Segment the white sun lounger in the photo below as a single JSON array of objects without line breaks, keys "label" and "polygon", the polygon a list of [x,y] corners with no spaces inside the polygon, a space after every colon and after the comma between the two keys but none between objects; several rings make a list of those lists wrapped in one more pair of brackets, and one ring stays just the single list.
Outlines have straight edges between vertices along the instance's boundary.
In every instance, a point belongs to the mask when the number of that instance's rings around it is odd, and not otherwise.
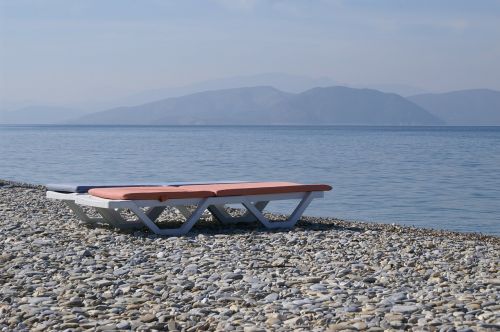
[{"label": "white sun lounger", "polygon": [[[159,186],[181,186],[190,185],[213,184],[244,183],[250,181],[197,181],[193,182],[171,182],[159,184],[147,184],[143,185],[135,184],[80,184],[68,183],[46,184],[47,192],[46,197],[50,199],[62,201],[72,210],[79,219],[86,223],[102,223],[109,224],[115,227],[125,229],[140,229],[145,226],[141,221],[135,220],[125,220],[120,213],[120,210],[99,208],[100,207],[93,207],[99,216],[95,217],[89,216],[79,204],[76,204],[76,197],[88,194],[88,190],[98,188],[123,187]],[[165,207],[157,207],[147,212],[147,215],[154,220],[160,216]]]},{"label": "white sun lounger", "polygon": [[[325,191],[331,190],[331,186],[323,185],[302,185],[294,183],[241,183],[200,185],[173,187],[144,187],[152,192],[161,192],[163,188],[169,192],[175,191],[180,193],[195,191],[204,192],[200,197],[178,198],[169,198],[163,201],[156,199],[112,199],[95,196],[99,194],[105,196],[112,192],[127,193],[141,198],[141,188],[122,188],[94,189],[88,194],[63,194],[51,191],[47,192],[47,198],[62,200],[72,209],[79,218],[86,222],[106,222],[116,227],[133,229],[146,226],[155,234],[164,235],[179,235],[186,234],[207,210],[224,224],[243,222],[259,221],[266,227],[272,229],[293,227],[300,218],[307,207],[313,199],[323,197]],[[299,200],[298,205],[286,221],[272,221],[266,218],[262,211],[270,201],[278,200]],[[176,208],[187,220],[178,228],[160,228],[155,222],[166,207]],[[233,217],[226,210],[225,204],[242,204],[247,211],[242,217]],[[95,208],[103,218],[90,218],[84,211],[81,206],[86,206]],[[137,220],[127,220],[120,214],[124,210],[128,210],[136,214]],[[197,206],[193,212],[189,212],[188,206]]]},{"label": "white sun lounger", "polygon": [[[102,201],[115,202],[120,202],[117,200],[108,200],[81,193],[64,193],[52,191],[47,191],[46,196],[49,199],[58,200],[64,202],[75,214],[79,219],[86,223],[93,224],[108,224],[115,227],[123,229],[140,229],[145,227],[144,221],[136,220],[126,220],[121,214],[122,210],[131,209],[128,207],[113,208],[107,207],[102,207]],[[226,211],[225,206],[210,206],[206,209],[220,221],[225,224],[243,222],[252,222],[257,219],[247,210],[243,216],[233,217]],[[151,204],[145,213],[152,221],[156,220],[169,204],[162,204],[158,206],[154,206],[158,201],[151,201]],[[96,211],[99,216],[95,217],[89,216],[81,206],[91,207]],[[189,217],[189,210],[182,206],[176,206],[174,207],[182,213],[185,218]],[[267,206],[268,202],[257,202],[256,207],[260,212]],[[135,201],[122,200],[122,202],[133,202]]]}]

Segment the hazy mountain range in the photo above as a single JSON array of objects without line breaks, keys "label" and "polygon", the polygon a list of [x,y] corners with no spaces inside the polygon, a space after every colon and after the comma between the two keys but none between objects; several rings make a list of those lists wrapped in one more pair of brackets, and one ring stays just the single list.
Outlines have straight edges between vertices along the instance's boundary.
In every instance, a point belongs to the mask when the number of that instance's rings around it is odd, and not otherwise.
[{"label": "hazy mountain range", "polygon": [[475,89],[436,94],[421,94],[407,98],[437,116],[444,120],[447,125],[500,125],[500,92],[486,89]]},{"label": "hazy mountain range", "polygon": [[[83,124],[191,125],[270,124],[285,125],[287,124],[376,125],[500,125],[500,92],[486,89],[467,90],[436,94],[421,94],[405,97],[398,94],[383,92],[373,89],[367,89],[339,86],[329,86],[333,81],[327,78],[309,79],[304,77],[280,74],[257,75],[209,81],[175,89],[150,91],[139,96],[132,96],[129,102],[123,104],[136,106],[116,107],[97,112],[73,108],[41,106],[37,107],[29,107],[7,112],[0,112],[0,123],[15,124],[49,124],[60,123]],[[240,85],[272,81],[273,86],[261,85],[246,87]],[[148,102],[134,104],[132,100],[147,100]],[[229,88],[208,89],[215,86]],[[204,89],[209,91],[189,93]],[[311,89],[311,85],[319,86]]]},{"label": "hazy mountain range", "polygon": [[315,78],[306,76],[285,74],[286,73],[266,73],[262,74],[228,77],[203,81],[179,87],[148,90],[121,98],[120,105],[137,105],[168,98],[184,96],[195,93],[216,90],[221,90],[237,88],[263,86],[271,86],[282,91],[292,93],[298,93],[316,87],[322,87],[338,85],[338,83],[332,79],[327,77],[323,77]]},{"label": "hazy mountain range", "polygon": [[[396,93],[403,96],[413,95],[428,92],[416,87],[398,84],[372,84],[368,85],[339,83],[328,77],[312,77],[301,75],[294,75],[283,73],[265,73],[261,74],[237,76],[208,80],[177,87],[151,89],[106,100],[91,99],[67,104],[49,104],[33,101],[6,101],[0,94],[0,123],[23,124],[37,123],[44,124],[64,122],[68,119],[75,119],[82,115],[108,109],[124,106],[130,106],[143,104],[158,100],[174,97],[178,97],[205,91],[258,86],[272,86],[282,91],[292,93],[299,93],[315,87],[323,87],[339,85],[357,88],[370,88],[386,92]],[[67,112],[62,111],[67,108]]]},{"label": "hazy mountain range", "polygon": [[11,111],[0,112],[0,124],[52,124],[68,122],[82,116],[85,112],[81,110],[72,108],[40,105],[38,106],[30,106],[24,107]]},{"label": "hazy mountain range", "polygon": [[169,98],[136,106],[116,108],[87,115],[71,122],[75,124],[128,124],[151,125],[207,125],[230,124],[236,125],[255,124],[293,125],[305,124],[310,125],[326,124],[349,125],[435,125],[444,124],[441,120],[414,103],[396,94],[380,92],[376,90],[339,87],[314,88],[301,93],[287,93],[270,86],[260,86],[209,91],[173,98]]},{"label": "hazy mountain range", "polygon": [[208,80],[179,87],[148,90],[121,98],[119,102],[123,105],[137,105],[157,100],[173,97],[177,97],[204,91],[261,86],[271,86],[282,91],[292,93],[299,93],[316,87],[345,86],[355,88],[368,88],[378,90],[384,92],[396,93],[402,96],[407,96],[425,93],[427,92],[420,88],[401,84],[349,84],[338,82],[328,77],[311,77],[299,75],[294,75],[282,73],[262,73],[264,74],[238,76]]},{"label": "hazy mountain range", "polygon": [[323,88],[314,88],[298,94],[290,95],[268,108],[271,123],[298,124],[307,124],[316,125],[320,124],[333,125],[337,124],[342,125],[441,125],[445,123],[419,106],[394,93],[385,93],[370,89],[359,89],[338,86]]}]

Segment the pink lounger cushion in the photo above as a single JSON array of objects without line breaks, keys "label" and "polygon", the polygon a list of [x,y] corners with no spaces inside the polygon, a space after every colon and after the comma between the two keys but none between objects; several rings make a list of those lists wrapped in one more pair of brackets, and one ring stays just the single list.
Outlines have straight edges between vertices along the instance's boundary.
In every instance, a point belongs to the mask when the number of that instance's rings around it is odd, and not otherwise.
[{"label": "pink lounger cushion", "polygon": [[189,185],[177,187],[167,186],[143,187],[125,187],[103,188],[96,188],[89,190],[89,194],[98,197],[116,200],[155,200],[164,201],[170,199],[202,198],[211,197],[259,195],[272,194],[278,194],[319,191],[328,191],[332,189],[332,186],[321,184],[300,184],[288,182],[257,182],[253,183],[242,183],[220,184],[198,185]]},{"label": "pink lounger cushion", "polygon": [[89,194],[97,197],[116,200],[154,200],[165,201],[169,199],[204,198],[216,196],[212,191],[201,189],[191,189],[187,190],[179,187],[165,186],[157,186],[153,187],[124,187],[102,188],[89,189]]},{"label": "pink lounger cushion", "polygon": [[301,184],[289,182],[256,182],[252,183],[243,183],[223,184],[193,185],[181,186],[182,189],[197,190],[205,190],[213,192],[217,197],[228,196],[236,196],[257,195],[274,194],[295,193],[300,192],[323,191],[330,191],[333,187],[323,184]]}]

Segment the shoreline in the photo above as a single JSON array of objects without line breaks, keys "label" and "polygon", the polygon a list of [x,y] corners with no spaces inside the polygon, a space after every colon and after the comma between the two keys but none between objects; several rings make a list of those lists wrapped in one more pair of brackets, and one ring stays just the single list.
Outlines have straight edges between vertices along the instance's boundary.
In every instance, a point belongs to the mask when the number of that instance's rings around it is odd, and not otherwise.
[{"label": "shoreline", "polygon": [[[308,216],[305,214],[302,219],[305,220],[310,221],[333,220],[341,224],[345,227],[354,226],[362,228],[366,230],[382,230],[380,229],[388,230],[392,229],[395,231],[400,231],[403,229],[409,230],[412,232],[422,232],[426,234],[437,236],[465,236],[467,237],[486,241],[491,238],[500,240],[500,236],[492,234],[488,234],[477,232],[463,232],[440,229],[413,226],[401,224],[374,222],[338,219],[334,217],[328,217]],[[47,190],[44,185],[18,181],[0,179],[0,187],[13,187],[34,189]]]},{"label": "shoreline", "polygon": [[[126,232],[103,226],[87,226],[78,221],[62,203],[45,200],[43,186],[0,180],[0,330],[66,330],[70,331],[141,330],[171,330],[186,331],[209,330],[261,331],[270,330],[335,331],[339,330],[492,331],[500,329],[500,238],[492,235],[453,232],[394,225],[345,221],[332,218],[306,217],[292,230],[268,231],[256,225],[222,226],[208,219],[195,226],[190,234],[180,237],[162,237],[144,231]],[[176,218],[175,212],[169,211],[165,218]]]}]

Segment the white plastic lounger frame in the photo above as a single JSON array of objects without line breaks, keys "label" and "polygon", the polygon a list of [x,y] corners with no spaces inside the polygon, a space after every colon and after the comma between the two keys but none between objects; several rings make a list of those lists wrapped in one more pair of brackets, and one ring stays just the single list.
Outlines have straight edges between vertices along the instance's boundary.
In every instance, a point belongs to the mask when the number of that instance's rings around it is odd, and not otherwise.
[{"label": "white plastic lounger frame", "polygon": [[[46,197],[50,199],[61,200],[74,212],[79,219],[86,223],[106,223],[118,228],[127,229],[139,229],[144,227],[143,223],[137,220],[130,221],[123,218],[118,210],[94,207],[100,217],[90,217],[81,206],[75,203],[78,196],[86,195],[88,194],[72,193],[63,193],[51,191],[47,191]],[[163,212],[164,208],[155,207],[147,211],[147,214],[152,218],[156,219]]]},{"label": "white plastic lounger frame", "polygon": [[[320,191],[278,194],[215,197],[186,199],[170,199],[163,202],[152,200],[109,200],[85,194],[64,194],[48,191],[46,196],[52,199],[63,200],[77,215],[81,219],[86,222],[105,222],[119,228],[138,228],[144,225],[156,234],[176,236],[186,234],[200,218],[205,210],[209,211],[221,222],[225,224],[244,222],[260,221],[266,227],[272,229],[293,227],[300,218],[305,210],[314,198],[322,198],[324,194]],[[287,221],[272,221],[266,218],[262,211],[271,200],[301,200]],[[160,228],[155,222],[161,213],[167,206],[175,208],[183,214],[186,220],[179,228]],[[225,209],[225,204],[241,204],[248,210],[242,217],[233,217]],[[89,218],[80,205],[94,207],[103,218]],[[139,220],[129,221],[124,219],[119,212],[125,209],[131,210]],[[191,214],[186,206],[197,206]],[[142,208],[147,208],[146,212]]]}]

